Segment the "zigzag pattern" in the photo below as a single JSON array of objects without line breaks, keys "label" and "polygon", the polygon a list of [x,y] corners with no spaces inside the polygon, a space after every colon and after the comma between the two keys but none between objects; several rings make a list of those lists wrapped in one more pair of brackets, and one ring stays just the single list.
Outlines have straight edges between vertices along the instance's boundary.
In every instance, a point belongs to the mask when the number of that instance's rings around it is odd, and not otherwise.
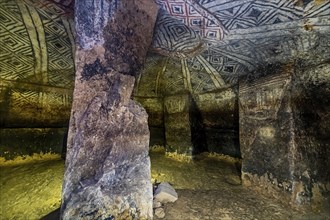
[{"label": "zigzag pattern", "polygon": [[26,28],[24,25],[19,9],[16,3],[12,1],[0,1],[0,12],[1,16],[0,27],[0,42],[1,46],[0,61],[1,64],[0,69],[0,78],[8,80],[18,80],[29,79],[33,78],[34,74],[33,59],[33,54]]},{"label": "zigzag pattern", "polygon": [[54,85],[60,85],[65,86],[67,80],[73,79],[74,66],[72,52],[72,44],[68,38],[68,34],[65,28],[61,19],[57,18],[56,20],[44,20],[44,26],[46,38],[49,59],[48,60],[48,76],[49,84]]},{"label": "zigzag pattern", "polygon": [[152,47],[160,53],[165,55],[183,57],[189,56],[194,53],[202,49],[203,44],[199,35],[195,31],[184,24],[173,18],[167,14],[164,10],[160,10],[157,20],[157,24],[156,28],[154,32],[154,36],[153,40]]},{"label": "zigzag pattern", "polygon": [[27,0],[25,1],[1,1],[0,6],[1,21],[0,24],[1,29],[0,36],[1,50],[0,60],[1,64],[0,73],[0,78],[8,80],[18,80],[26,82],[39,83],[60,86],[72,86],[72,81],[74,73],[73,54],[72,46],[74,45],[71,26],[73,21],[63,16],[68,12],[54,4],[47,1],[32,0],[32,1]]},{"label": "zigzag pattern", "polygon": [[[22,109],[26,109],[28,112],[29,110],[32,115],[36,108],[40,108],[40,110],[45,110],[50,112],[53,107],[57,110],[58,106],[65,107],[70,107],[72,102],[72,96],[70,96],[66,94],[60,94],[52,92],[47,92],[27,91],[15,89],[11,89],[11,93],[10,108],[14,110],[18,110],[17,114],[20,115],[24,114],[28,114],[30,113],[26,112],[22,113]],[[48,103],[45,106],[44,103]],[[12,113],[15,114],[15,112]],[[51,109],[46,109],[49,108]]]},{"label": "zigzag pattern", "polygon": [[[220,75],[227,84],[236,83],[239,75],[243,75],[254,70],[260,64],[279,57],[291,58],[293,51],[306,51],[313,46],[313,40],[302,36],[292,36],[291,29],[298,29],[298,21],[304,19],[321,18],[327,25],[326,20],[330,14],[330,2],[316,3],[312,1],[278,0],[185,0],[156,0],[166,10],[160,13],[154,37],[153,46],[161,54],[172,57],[166,65],[164,75],[168,81],[165,86],[167,91],[176,91],[188,86],[194,91],[198,92],[207,91],[212,88],[217,88],[217,79],[211,77],[211,73]],[[36,15],[42,23],[37,32],[45,38],[45,48],[47,48],[47,84],[66,87],[72,87],[73,71],[72,47],[73,43],[72,30],[72,21],[66,16],[70,12],[45,0],[24,0],[24,4],[35,8]],[[15,1],[2,1],[0,5],[1,20],[0,41],[2,50],[0,56],[0,78],[10,80],[19,80],[27,82],[38,82],[38,77],[34,67],[34,53],[24,21],[20,15],[21,12]],[[146,71],[152,71],[158,65],[163,67],[165,58],[146,65]],[[185,60],[185,58],[198,55],[205,46],[206,50],[198,57]],[[150,86],[151,90],[158,90],[154,81]],[[65,4],[71,1],[59,0],[53,0]],[[216,31],[215,35],[209,34],[210,31]],[[207,48],[201,41],[206,41]],[[185,82],[187,75],[190,79]]]},{"label": "zigzag pattern", "polygon": [[[71,4],[73,4],[73,0],[24,0],[26,4],[28,4],[36,8],[38,11],[44,13],[42,14],[47,14],[49,15],[45,17],[49,17],[56,18],[65,16],[68,17],[72,17],[72,12]],[[60,6],[66,6],[64,7],[58,7]],[[65,5],[68,4],[68,6]],[[53,3],[55,2],[56,4]]]},{"label": "zigzag pattern", "polygon": [[217,18],[212,15],[208,11],[201,7],[193,1],[185,0],[157,0],[156,2],[165,10],[167,11],[170,16],[176,19],[192,29],[202,37],[212,41],[224,39],[223,38],[226,31],[224,30],[222,25]]},{"label": "zigzag pattern", "polygon": [[[318,20],[325,21],[330,14],[330,2],[319,3],[315,1],[271,0],[264,1],[254,0],[226,0],[222,1],[212,0],[199,0],[198,3],[219,19],[229,32],[224,41],[219,41],[218,44],[210,47],[202,55],[221,75],[227,83],[235,83],[240,75],[252,74],[256,67],[268,63],[289,60],[299,51],[303,52],[312,49],[316,40],[307,34],[299,33],[302,26],[302,19],[309,18],[318,18]],[[324,22],[320,25],[329,25],[329,22]],[[291,30],[296,30],[295,35]]]},{"label": "zigzag pattern", "polygon": [[39,103],[39,96],[38,92],[34,91],[24,91],[13,89],[11,91],[12,96],[10,104],[13,109],[17,108],[18,109],[24,109],[28,107],[29,106],[31,106],[31,109],[34,109],[36,103]]},{"label": "zigzag pattern", "polygon": [[[223,79],[227,83],[231,84],[236,83],[239,76],[244,75],[252,71],[258,66],[266,62],[270,62],[271,58],[289,57],[292,56],[292,48],[296,51],[303,50],[307,41],[311,44],[308,39],[298,40],[305,42],[299,46],[295,44],[301,44],[292,40],[292,29],[299,30],[299,21],[305,18],[310,18],[326,16],[330,16],[330,2],[319,3],[314,1],[276,0],[199,0],[195,1],[187,0],[158,0],[157,3],[173,17],[185,24],[193,31],[199,34],[207,43],[207,50],[201,53],[207,63],[213,67],[212,72],[216,71]],[[206,20],[219,22],[215,26],[220,27],[220,31],[224,37],[226,33],[224,40],[219,40],[213,41],[205,35],[207,29]],[[175,36],[168,27],[161,30],[162,37],[160,38],[162,43],[167,42],[167,45],[171,45],[180,39]],[[188,62],[191,75],[191,82],[194,82],[194,71],[190,69],[194,62]],[[198,28],[191,25],[192,19],[198,20],[199,17]],[[174,47],[170,49],[172,53],[180,51],[180,49]],[[287,39],[288,43],[283,42],[279,39]],[[170,24],[169,27],[174,27],[178,24]],[[294,39],[300,39],[302,36],[295,36]],[[189,39],[189,31],[185,37]],[[170,23],[164,19],[164,23]]]},{"label": "zigzag pattern", "polygon": [[262,0],[244,0],[242,1],[228,0],[226,1],[198,1],[201,5],[221,20],[222,24],[229,30],[238,29],[242,29],[280,23],[301,19],[304,11],[302,7],[298,6],[294,0],[270,0],[266,1]]},{"label": "zigzag pattern", "polygon": [[73,34],[72,26],[74,21],[70,18],[66,18],[67,11],[53,4],[45,2],[41,6],[42,0],[35,3],[39,5],[37,11],[42,21],[44,28],[44,32],[46,41],[48,57],[48,84],[56,86],[72,86],[71,82],[73,78],[74,67],[73,58],[73,52],[72,48],[74,44],[73,37],[69,37],[74,35]]},{"label": "zigzag pattern", "polygon": [[[39,94],[39,102],[42,103],[49,103],[49,106],[47,107],[51,108],[52,106],[56,107],[59,106],[63,106],[68,107],[71,105],[72,101],[70,97],[71,96],[69,96],[65,94],[60,94],[53,92],[45,92]],[[51,102],[47,101],[50,100],[51,100]]]},{"label": "zigzag pattern", "polygon": [[56,70],[49,72],[48,79],[48,85],[56,86],[66,88],[73,88],[74,86],[74,69],[70,69],[66,70]]},{"label": "zigzag pattern", "polygon": [[156,97],[160,95],[169,94],[173,94],[184,91],[189,91],[194,94],[206,92],[221,88],[222,79],[219,79],[220,74],[216,70],[212,68],[210,64],[205,63],[207,61],[200,57],[190,58],[189,59],[183,58],[179,59],[166,57],[152,54],[147,57],[145,67],[140,77],[137,81],[137,85],[135,88],[134,95],[148,97],[152,96]]},{"label": "zigzag pattern", "polygon": [[167,63],[165,72],[164,73],[164,83],[163,88],[165,93],[170,94],[175,94],[181,91],[185,91],[184,78],[182,72],[181,62],[175,59],[169,59]]},{"label": "zigzag pattern", "polygon": [[205,70],[205,68],[202,63],[200,63],[196,58],[192,58],[187,60],[190,72],[192,92],[196,94],[214,90],[215,89],[216,89],[212,80],[209,73]]},{"label": "zigzag pattern", "polygon": [[[229,53],[224,53],[223,49],[222,47],[219,51],[215,48],[207,48],[209,49],[205,51],[201,54],[210,64],[210,65],[214,67],[224,80],[227,84],[232,85],[237,83],[240,75],[245,75],[248,71],[248,66],[241,63],[245,63],[241,60],[243,59],[236,58],[234,52],[233,54]],[[227,55],[230,54],[230,56]]]},{"label": "zigzag pattern", "polygon": [[146,59],[143,70],[142,71],[137,81],[137,85],[135,86],[134,93],[136,95],[148,97],[157,97],[160,93],[160,86],[161,80],[163,73],[163,69],[166,62],[166,58],[156,54],[152,54],[152,55],[149,54]]},{"label": "zigzag pattern", "polygon": [[[285,35],[274,36],[270,36],[262,38],[241,39],[229,40],[225,43],[216,47],[210,48],[202,54],[205,59],[209,61],[211,65],[215,67],[227,83],[234,83],[239,76],[245,75],[254,78],[265,73],[254,72],[258,67],[269,64],[287,62],[293,59],[298,54],[308,53],[314,49],[320,41],[318,36],[305,34],[289,35]],[[326,53],[322,53],[318,55],[325,58],[329,57]],[[212,62],[215,60],[220,62]]]},{"label": "zigzag pattern", "polygon": [[326,4],[310,4],[305,8],[304,17],[305,18],[311,18],[316,17],[329,16],[330,14],[330,4],[329,2]]}]

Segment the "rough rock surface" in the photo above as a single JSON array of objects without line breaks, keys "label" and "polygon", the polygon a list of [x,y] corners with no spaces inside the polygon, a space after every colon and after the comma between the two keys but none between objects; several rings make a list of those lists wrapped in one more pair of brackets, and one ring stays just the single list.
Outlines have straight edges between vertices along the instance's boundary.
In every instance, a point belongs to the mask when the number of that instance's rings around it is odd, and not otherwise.
[{"label": "rough rock surface", "polygon": [[153,206],[154,210],[156,208],[158,208],[162,206],[161,202],[157,201],[158,200],[153,200]]},{"label": "rough rock surface", "polygon": [[328,190],[330,173],[329,168],[329,149],[328,136],[326,132],[330,128],[323,123],[329,116],[329,92],[328,88],[329,80],[329,65],[325,64],[318,65],[312,68],[308,68],[298,61],[290,65],[285,65],[273,70],[272,74],[249,83],[240,83],[240,136],[243,161],[242,166],[242,177],[243,185],[254,188],[261,192],[271,195],[295,206],[304,207],[318,206],[325,201]]},{"label": "rough rock surface", "polygon": [[[193,144],[191,141],[191,137],[190,116],[189,112],[190,110],[191,98],[189,94],[181,94],[176,96],[172,96],[164,98],[164,118],[165,128],[166,146],[166,150],[170,152],[176,151],[177,153],[182,154],[192,155],[193,151]],[[178,147],[172,147],[174,146],[180,146]]]},{"label": "rough rock surface", "polygon": [[165,213],[164,208],[156,208],[155,211],[155,215],[159,218],[164,218],[165,217]]},{"label": "rough rock surface", "polygon": [[160,183],[155,191],[154,198],[154,200],[158,201],[161,203],[175,202],[178,198],[178,196],[175,190],[170,184],[166,182],[161,182],[163,183]]},{"label": "rough rock surface", "polygon": [[101,0],[97,4],[87,1],[79,1],[76,5],[76,28],[77,34],[76,75],[73,106],[71,114],[65,172],[62,196],[61,217],[67,219],[152,219],[152,188],[150,170],[150,160],[148,155],[149,139],[149,134],[146,111],[137,103],[130,99],[134,85],[135,78],[143,64],[149,46],[151,42],[154,23],[156,19],[157,7],[151,1],[137,1],[133,3],[127,0],[110,2]]}]

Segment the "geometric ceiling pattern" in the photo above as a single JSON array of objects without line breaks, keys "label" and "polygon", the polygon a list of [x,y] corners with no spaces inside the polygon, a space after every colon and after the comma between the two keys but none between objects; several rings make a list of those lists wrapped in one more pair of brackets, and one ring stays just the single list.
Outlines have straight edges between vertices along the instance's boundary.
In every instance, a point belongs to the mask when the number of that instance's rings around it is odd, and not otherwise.
[{"label": "geometric ceiling pattern", "polygon": [[[48,1],[38,0],[18,0],[16,1],[13,0],[9,1],[0,1],[0,44],[1,50],[0,61],[1,65],[0,72],[0,79],[2,80],[53,86],[67,88],[73,85],[74,66],[73,57],[74,52],[73,21],[71,12]],[[62,1],[63,4],[70,2]]]},{"label": "geometric ceiling pattern", "polygon": [[[232,88],[235,92],[239,80],[252,80],[266,74],[279,64],[283,64],[300,59],[302,64],[309,63],[314,64],[330,60],[330,2],[322,0],[160,0],[156,0],[160,8],[154,31],[153,41],[144,68],[136,81],[134,95],[142,97],[161,97],[189,91],[192,95]],[[72,90],[74,82],[74,25],[72,12],[74,0],[1,0],[0,5],[0,126],[7,126],[13,121],[24,121],[33,118],[43,123],[45,109],[53,109],[47,117],[67,118],[72,98]],[[53,105],[49,105],[48,100],[52,100]]]},{"label": "geometric ceiling pattern", "polygon": [[243,29],[286,22],[288,22],[302,18],[303,14],[303,7],[299,6],[296,1],[288,0],[275,0],[267,1],[261,0],[253,1],[255,0],[241,1],[221,1],[212,0],[208,1],[199,1],[200,4],[216,17],[220,20],[227,30]]},{"label": "geometric ceiling pattern", "polygon": [[175,18],[171,16],[164,10],[160,10],[158,14],[157,25],[154,30],[152,45],[153,50],[157,52],[166,56],[182,57],[182,58],[195,56],[195,55],[200,53],[204,48],[204,44],[201,36],[190,27]]},{"label": "geometric ceiling pattern", "polygon": [[170,16],[189,27],[202,37],[206,38],[210,41],[218,41],[224,38],[225,31],[219,19],[214,16],[202,7],[201,7],[193,1],[177,0],[156,0],[156,1],[160,7],[168,12]]},{"label": "geometric ceiling pattern", "polygon": [[[2,0],[0,3],[0,127],[23,126],[43,126],[48,123],[53,124],[50,126],[58,126],[57,123],[64,124],[68,117],[72,100],[72,90],[74,82],[74,37],[72,11],[45,0]],[[70,3],[67,1],[63,0],[62,3]]]},{"label": "geometric ceiling pattern", "polygon": [[52,0],[52,2],[56,2],[54,3],[64,6],[66,8],[72,8],[73,10],[74,4],[75,1],[73,0]]},{"label": "geometric ceiling pattern", "polygon": [[32,55],[33,53],[33,49],[30,42],[28,33],[25,25],[23,19],[20,14],[20,9],[18,5],[14,2],[9,2],[2,1],[0,7],[0,43],[1,47],[0,64],[1,62],[0,71],[0,77],[3,79],[20,80],[24,78],[33,78],[35,74],[33,66],[34,59]]},{"label": "geometric ceiling pattern", "polygon": [[[155,0],[161,9],[156,24],[152,46],[153,53],[149,54],[143,74],[138,81],[153,82],[154,87],[149,89],[149,93],[170,92],[183,89],[194,93],[198,93],[226,87],[237,84],[238,77],[243,76],[257,77],[260,66],[271,65],[275,63],[287,62],[295,58],[307,59],[313,52],[323,48],[324,52],[317,54],[318,59],[329,59],[330,19],[330,1],[316,0]],[[72,86],[74,45],[72,12],[73,0],[11,0],[0,2],[0,44],[1,48],[0,63],[0,78],[5,80],[29,82],[54,86],[67,87]],[[169,82],[160,83],[159,78]],[[58,3],[66,7],[60,7],[53,2]]]},{"label": "geometric ceiling pattern", "polygon": [[[299,59],[310,62],[315,59],[324,60],[330,60],[330,1],[294,0],[240,0],[156,0],[160,7],[176,20],[199,35],[200,39],[192,35],[189,39],[204,42],[204,48],[192,56],[181,54],[176,56],[175,50],[165,58],[168,62],[159,62],[165,66],[157,67],[149,66],[144,72],[145,76],[152,80],[153,74],[147,74],[148,70],[161,69],[166,80],[172,82],[165,92],[172,93],[178,90],[188,90],[193,93],[206,92],[236,84],[239,77],[246,76],[249,80],[265,74],[262,67],[289,62]],[[170,29],[163,29],[155,32],[154,39],[166,42],[175,41],[171,29],[175,29],[173,21]],[[167,74],[167,68],[171,71],[175,70],[177,77]],[[150,55],[146,62],[152,62],[154,55]],[[167,31],[165,35],[158,32]],[[208,24],[218,24],[213,27]],[[176,90],[172,87],[177,84]],[[216,41],[212,36],[217,36]],[[214,35],[209,33],[216,31]]]}]

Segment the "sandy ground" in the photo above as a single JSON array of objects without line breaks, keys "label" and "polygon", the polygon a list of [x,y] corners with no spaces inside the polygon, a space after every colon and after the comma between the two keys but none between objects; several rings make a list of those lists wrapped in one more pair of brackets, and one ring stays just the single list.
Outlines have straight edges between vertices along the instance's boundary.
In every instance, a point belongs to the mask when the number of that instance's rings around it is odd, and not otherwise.
[{"label": "sandy ground", "polygon": [[[316,219],[330,219],[330,212],[310,213],[303,213],[291,210],[287,207],[275,202],[268,198],[263,197],[242,187],[241,184],[239,168],[239,161],[234,160],[223,157],[204,155],[197,158],[192,162],[181,162],[169,157],[165,157],[163,152],[151,152],[152,172],[152,181],[157,182],[168,181],[177,190],[179,198],[176,202],[165,206],[165,219],[172,220],[227,219],[295,219],[299,220]],[[0,163],[0,220],[13,219],[39,219],[59,208],[60,204],[61,188],[64,170],[64,161],[58,156],[40,158],[38,155],[38,160],[31,159],[26,161],[20,160],[10,163]],[[52,215],[48,215],[46,219],[57,219],[58,212],[55,211]]]},{"label": "sandy ground", "polygon": [[29,220],[38,219],[53,210],[56,209],[60,206],[61,194],[61,190],[64,171],[64,162],[58,155],[57,159],[55,158],[45,160],[33,161],[26,163],[21,163],[18,165],[13,164],[0,167],[0,220],[15,219],[25,219]]}]

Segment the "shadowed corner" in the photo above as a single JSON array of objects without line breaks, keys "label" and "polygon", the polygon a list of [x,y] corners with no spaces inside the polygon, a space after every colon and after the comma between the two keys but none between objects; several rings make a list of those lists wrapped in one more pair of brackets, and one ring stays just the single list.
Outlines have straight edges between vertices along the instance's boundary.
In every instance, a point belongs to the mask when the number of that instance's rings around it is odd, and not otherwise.
[{"label": "shadowed corner", "polygon": [[60,220],[60,208],[57,209],[51,212],[45,216],[40,219],[41,220]]}]

